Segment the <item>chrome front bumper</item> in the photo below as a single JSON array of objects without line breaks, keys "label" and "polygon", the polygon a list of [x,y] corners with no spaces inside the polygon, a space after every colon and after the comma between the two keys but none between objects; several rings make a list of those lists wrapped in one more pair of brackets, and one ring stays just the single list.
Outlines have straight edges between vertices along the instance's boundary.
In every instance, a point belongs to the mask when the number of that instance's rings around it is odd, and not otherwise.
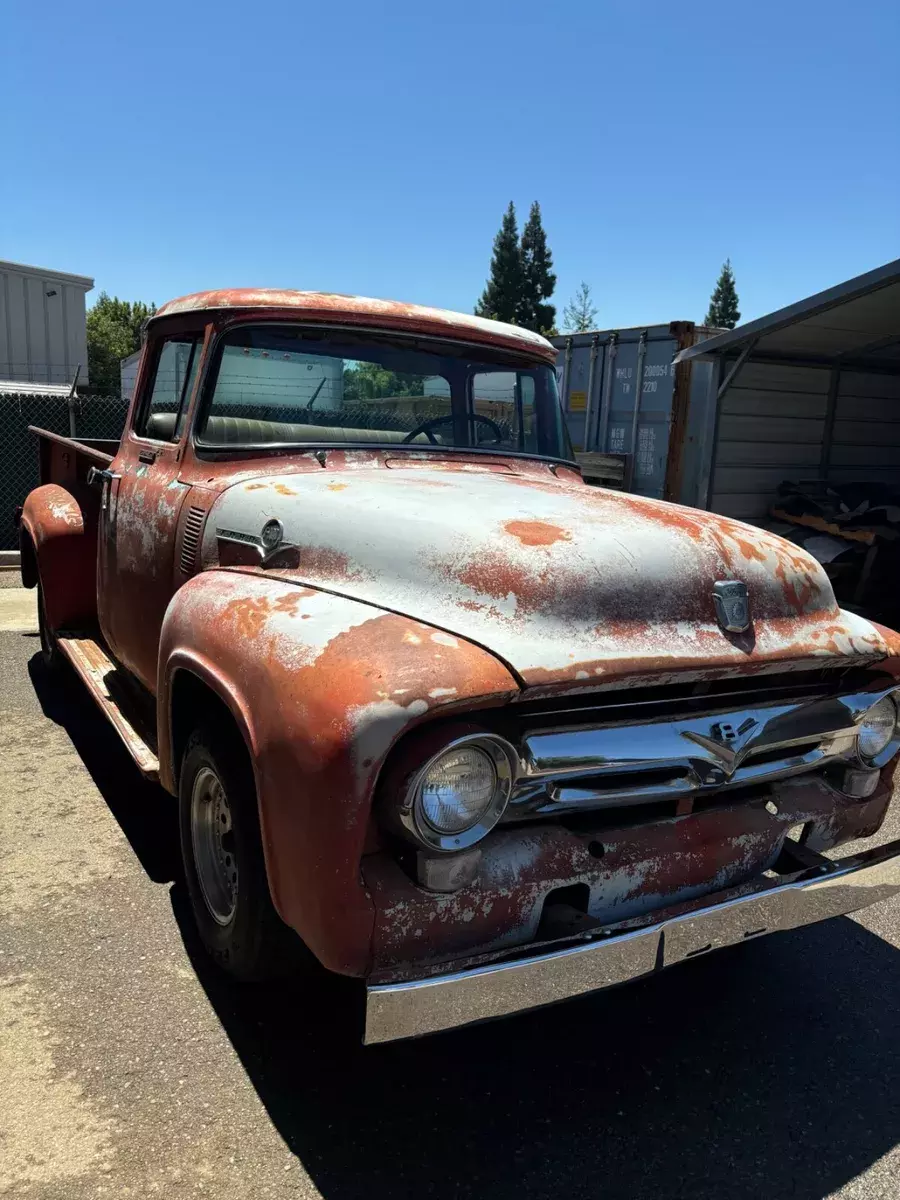
[{"label": "chrome front bumper", "polygon": [[714,905],[626,932],[601,931],[588,943],[552,952],[410,982],[367,987],[365,1043],[370,1044],[431,1033],[528,1010],[640,978],[699,955],[769,933],[794,929],[866,907],[900,893],[900,844],[899,840],[839,861],[819,865],[780,884],[765,878],[756,892],[729,897],[726,892]]}]

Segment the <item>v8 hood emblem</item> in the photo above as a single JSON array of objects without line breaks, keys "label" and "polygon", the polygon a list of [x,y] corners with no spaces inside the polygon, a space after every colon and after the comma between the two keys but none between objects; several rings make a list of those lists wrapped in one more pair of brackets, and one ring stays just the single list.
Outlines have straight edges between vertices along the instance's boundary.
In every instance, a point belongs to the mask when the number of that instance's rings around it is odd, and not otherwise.
[{"label": "v8 hood emblem", "polygon": [[682,735],[699,745],[717,758],[726,774],[730,776],[740,764],[746,749],[760,727],[760,723],[752,717],[747,717],[737,728],[726,721],[718,721],[710,726],[708,734],[701,733],[693,730],[683,731]]}]

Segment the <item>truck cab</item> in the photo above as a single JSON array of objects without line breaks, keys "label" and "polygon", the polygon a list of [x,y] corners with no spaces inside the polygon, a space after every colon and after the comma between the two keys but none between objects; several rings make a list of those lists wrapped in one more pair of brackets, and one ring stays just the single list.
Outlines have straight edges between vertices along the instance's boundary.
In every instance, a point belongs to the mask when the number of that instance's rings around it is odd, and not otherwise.
[{"label": "truck cab", "polygon": [[117,447],[39,432],[42,482],[25,503],[20,527],[23,583],[39,588],[42,646],[47,665],[73,668],[145,773],[178,797],[185,878],[202,942],[221,967],[241,979],[318,966],[365,981],[367,1041],[387,1040],[497,1016],[634,978],[716,947],[856,908],[900,890],[900,843],[833,862],[822,852],[878,830],[888,805],[897,750],[898,636],[838,607],[822,567],[795,545],[727,518],[586,486],[574,459],[557,397],[554,347],[530,331],[420,306],[317,293],[243,290],[199,293],[167,304],[150,320],[126,428]]}]

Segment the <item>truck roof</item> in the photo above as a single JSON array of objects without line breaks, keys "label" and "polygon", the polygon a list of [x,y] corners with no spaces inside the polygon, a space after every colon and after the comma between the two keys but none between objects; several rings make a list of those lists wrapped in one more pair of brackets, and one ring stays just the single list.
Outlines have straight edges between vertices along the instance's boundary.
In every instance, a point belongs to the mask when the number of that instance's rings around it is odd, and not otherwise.
[{"label": "truck roof", "polygon": [[336,319],[353,324],[370,325],[437,336],[460,337],[516,351],[555,363],[557,351],[544,337],[527,329],[468,314],[395,301],[343,294],[273,289],[221,289],[193,293],[168,302],[158,309],[152,320],[202,310],[248,310],[289,312],[314,322],[332,322]]}]

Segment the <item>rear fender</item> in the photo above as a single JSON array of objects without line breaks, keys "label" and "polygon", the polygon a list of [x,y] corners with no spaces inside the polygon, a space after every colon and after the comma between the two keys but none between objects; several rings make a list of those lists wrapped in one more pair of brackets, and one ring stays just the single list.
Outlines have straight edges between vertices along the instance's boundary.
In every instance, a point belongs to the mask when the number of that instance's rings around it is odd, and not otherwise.
[{"label": "rear fender", "polygon": [[276,909],[326,967],[350,975],[364,975],[369,962],[374,913],[360,873],[376,777],[392,744],[410,727],[458,708],[501,703],[519,691],[507,669],[485,650],[419,622],[351,600],[250,572],[209,570],[188,581],[172,598],[163,624],[158,685],[161,781],[175,791],[177,768],[172,754],[171,694],[178,671],[186,668],[205,680],[232,712],[253,760],[269,886]]},{"label": "rear fender", "polygon": [[22,551],[22,579],[25,587],[33,587],[40,581],[43,590],[46,618],[51,629],[84,628],[95,625],[97,616],[96,572],[97,568],[97,538],[99,518],[99,494],[87,484],[75,483],[65,486],[51,483],[36,488],[26,498],[20,523],[20,544]]}]

